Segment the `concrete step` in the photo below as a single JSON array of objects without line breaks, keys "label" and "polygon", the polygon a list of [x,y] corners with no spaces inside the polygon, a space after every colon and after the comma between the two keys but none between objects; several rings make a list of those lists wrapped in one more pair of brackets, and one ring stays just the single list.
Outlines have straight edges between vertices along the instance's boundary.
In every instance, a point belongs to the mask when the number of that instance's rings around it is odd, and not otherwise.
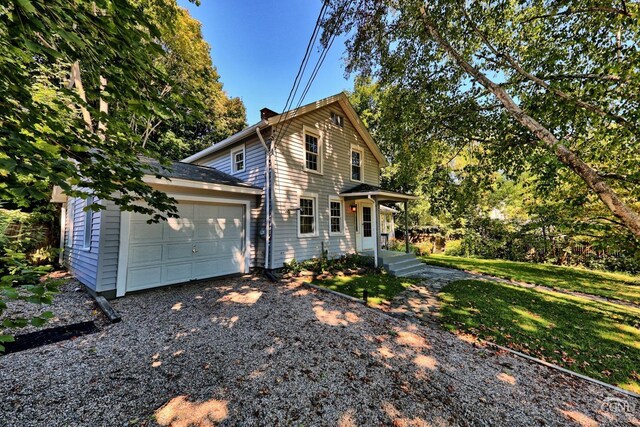
[{"label": "concrete step", "polygon": [[390,264],[407,260],[415,260],[416,258],[414,254],[409,254],[398,252],[398,255],[390,255],[386,254],[380,255],[378,257],[379,264]]},{"label": "concrete step", "polygon": [[382,264],[385,269],[390,270],[394,269],[398,269],[412,265],[417,264],[423,264],[414,257],[411,258],[403,258],[398,261],[394,260],[389,260]]},{"label": "concrete step", "polygon": [[416,273],[420,272],[424,270],[424,264],[420,263],[419,265],[414,265],[397,270],[393,271],[390,271],[390,273],[398,277],[409,277]]}]

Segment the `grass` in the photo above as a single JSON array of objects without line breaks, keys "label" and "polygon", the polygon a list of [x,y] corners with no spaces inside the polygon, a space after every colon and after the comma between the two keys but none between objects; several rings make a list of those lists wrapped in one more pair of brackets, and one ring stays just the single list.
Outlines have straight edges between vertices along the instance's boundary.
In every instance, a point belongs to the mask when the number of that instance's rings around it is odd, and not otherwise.
[{"label": "grass", "polygon": [[384,301],[388,301],[408,287],[414,282],[410,279],[398,278],[384,274],[369,274],[365,275],[337,276],[321,280],[315,279],[310,283],[320,286],[345,294],[361,299],[363,298],[363,291],[367,288],[369,296],[368,301],[374,305],[378,305]]},{"label": "grass", "polygon": [[640,303],[640,277],[624,274],[589,270],[581,268],[558,266],[547,264],[539,264],[501,260],[457,257],[435,254],[421,258],[428,264],[466,270],[508,279],[574,291],[636,303]]},{"label": "grass", "polygon": [[531,289],[495,282],[472,280],[465,280],[450,283],[440,294],[442,301],[441,318],[445,328],[466,332],[612,384],[640,394],[640,309],[610,303],[594,302],[582,297],[538,289]]}]

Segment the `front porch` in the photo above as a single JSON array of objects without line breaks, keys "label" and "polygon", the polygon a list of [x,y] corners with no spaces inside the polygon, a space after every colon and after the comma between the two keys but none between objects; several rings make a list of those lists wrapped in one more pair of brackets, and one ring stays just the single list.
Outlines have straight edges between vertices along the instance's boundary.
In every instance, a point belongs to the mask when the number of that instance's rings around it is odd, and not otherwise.
[{"label": "front porch", "polygon": [[[380,187],[367,184],[362,184],[339,194],[352,212],[356,214],[356,248],[358,252],[369,253],[374,257],[375,266],[385,266],[389,271],[395,274],[388,266],[396,267],[396,262],[407,261],[406,265],[398,263],[397,270],[402,271],[417,266],[408,264],[409,256],[405,256],[405,260],[395,259],[396,255],[404,255],[395,251],[383,251],[382,247],[388,243],[388,232],[385,240],[381,228],[380,214],[383,207],[382,203],[403,203],[404,211],[405,254],[410,255],[408,224],[408,202],[418,198],[415,196],[387,190]],[[412,255],[413,261],[418,262]],[[385,260],[389,261],[386,266]]]}]

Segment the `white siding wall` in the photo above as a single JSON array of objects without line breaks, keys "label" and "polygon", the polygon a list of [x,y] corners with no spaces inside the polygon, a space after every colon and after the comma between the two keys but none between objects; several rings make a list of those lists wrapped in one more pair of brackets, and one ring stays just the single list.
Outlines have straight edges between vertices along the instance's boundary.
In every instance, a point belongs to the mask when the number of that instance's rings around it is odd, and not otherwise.
[{"label": "white siding wall", "polygon": [[102,226],[100,248],[101,257],[98,272],[99,281],[97,291],[102,292],[111,291],[116,289],[116,284],[120,237],[120,211],[116,204],[110,201],[105,203],[107,209],[102,212]]},{"label": "white siding wall", "polygon": [[[341,192],[354,187],[361,183],[351,181],[351,145],[360,148],[364,151],[364,184],[379,185],[380,167],[376,159],[337,103],[325,107],[311,112],[293,120],[277,147],[274,190],[275,200],[273,243],[273,268],[278,268],[292,259],[304,260],[321,255],[322,247],[334,256],[355,251],[355,215],[351,213],[349,208],[350,202],[344,203],[346,225],[343,236],[329,236],[329,196],[336,196]],[[318,237],[298,237],[297,212],[288,210],[298,207],[299,193],[314,193],[318,195]],[[303,166],[305,157],[303,126],[314,129],[321,135],[323,170],[322,175],[304,171]],[[331,110],[346,117],[343,128],[333,125],[330,120]]]},{"label": "white siding wall", "polygon": [[[211,156],[206,157],[194,163],[211,167],[232,175],[253,185],[264,189],[265,185],[265,161],[266,161],[264,148],[256,135],[253,137],[249,138],[242,142]],[[265,216],[264,197],[257,197],[251,200],[251,234],[250,238],[251,244],[251,267],[264,267],[265,238],[259,235],[260,231],[265,229]],[[231,151],[235,151],[241,144],[245,144],[245,171],[233,174],[231,170]]]}]

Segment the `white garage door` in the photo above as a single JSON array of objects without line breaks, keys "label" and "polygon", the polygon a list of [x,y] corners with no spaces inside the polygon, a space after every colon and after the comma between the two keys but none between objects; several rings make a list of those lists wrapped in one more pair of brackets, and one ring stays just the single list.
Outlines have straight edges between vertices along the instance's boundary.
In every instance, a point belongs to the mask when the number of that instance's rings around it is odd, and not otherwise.
[{"label": "white garage door", "polygon": [[131,291],[223,275],[244,272],[245,258],[244,244],[245,240],[244,213],[244,205],[206,204],[180,203],[178,207],[179,218],[170,218],[166,221],[155,224],[147,224],[148,216],[132,213],[130,220],[128,258],[126,278],[126,290]]}]

